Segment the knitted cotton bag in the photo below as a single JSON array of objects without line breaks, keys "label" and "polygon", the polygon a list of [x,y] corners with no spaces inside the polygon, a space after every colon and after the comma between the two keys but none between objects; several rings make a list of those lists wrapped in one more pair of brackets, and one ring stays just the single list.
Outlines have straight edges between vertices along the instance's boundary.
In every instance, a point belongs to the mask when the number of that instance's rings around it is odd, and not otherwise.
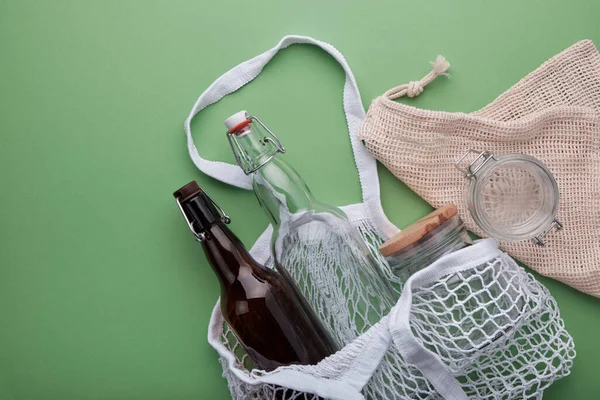
[{"label": "knitted cotton bag", "polygon": [[453,165],[469,149],[485,150],[495,154],[523,153],[541,160],[553,174],[557,182],[560,198],[557,218],[565,226],[562,230],[547,237],[547,244],[544,248],[531,241],[500,242],[500,247],[541,274],[561,281],[582,291],[600,298],[600,57],[593,43],[586,40],[577,43],[549,60],[481,110],[470,113],[433,111],[420,109],[392,101],[400,96],[417,97],[426,85],[450,67],[444,57],[438,57],[431,72],[422,80],[399,86],[374,99],[359,130],[359,137],[364,141],[369,152],[412,189],[435,208],[451,202],[455,203],[468,229],[480,235],[486,236],[469,214],[465,197],[467,181]]}]

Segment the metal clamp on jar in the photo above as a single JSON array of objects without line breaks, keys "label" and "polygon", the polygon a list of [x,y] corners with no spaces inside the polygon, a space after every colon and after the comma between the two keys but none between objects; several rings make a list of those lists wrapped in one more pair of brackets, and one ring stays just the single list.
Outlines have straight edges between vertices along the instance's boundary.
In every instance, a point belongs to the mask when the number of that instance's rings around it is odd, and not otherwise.
[{"label": "metal clamp on jar", "polygon": [[550,170],[539,159],[523,154],[512,154],[497,156],[487,151],[478,151],[470,149],[454,164],[469,181],[469,188],[467,192],[467,205],[474,222],[488,235],[497,239],[512,242],[527,240],[533,240],[537,245],[546,246],[544,239],[550,232],[562,229],[562,225],[556,218],[559,200],[558,186]]}]

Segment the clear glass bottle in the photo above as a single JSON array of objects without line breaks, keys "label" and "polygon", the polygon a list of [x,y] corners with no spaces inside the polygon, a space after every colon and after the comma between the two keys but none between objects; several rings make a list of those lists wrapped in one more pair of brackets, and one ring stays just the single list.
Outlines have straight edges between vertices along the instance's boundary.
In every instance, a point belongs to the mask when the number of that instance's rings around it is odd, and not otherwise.
[{"label": "clear glass bottle", "polygon": [[274,227],[271,244],[275,267],[282,273],[289,273],[297,283],[301,291],[340,345],[348,343],[386,315],[396,301],[396,296],[389,282],[368,249],[357,229],[349,221],[345,213],[339,208],[325,204],[316,200],[299,174],[276,154],[285,152],[278,139],[258,118],[249,116],[244,110],[225,120],[228,138],[237,161],[246,174],[251,174],[256,197]]}]

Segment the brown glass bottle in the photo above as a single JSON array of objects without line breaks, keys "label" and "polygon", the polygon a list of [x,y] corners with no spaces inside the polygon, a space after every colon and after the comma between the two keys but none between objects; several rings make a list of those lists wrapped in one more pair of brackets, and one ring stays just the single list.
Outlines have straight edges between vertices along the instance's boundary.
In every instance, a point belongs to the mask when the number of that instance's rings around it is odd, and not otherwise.
[{"label": "brown glass bottle", "polygon": [[337,350],[335,344],[291,279],[260,264],[254,260],[239,239],[229,230],[211,199],[195,182],[191,182],[174,193],[191,228],[202,245],[206,256],[219,280],[221,288],[221,310],[224,318],[235,334],[247,353],[259,368],[269,371],[283,365],[298,364],[315,364]]}]

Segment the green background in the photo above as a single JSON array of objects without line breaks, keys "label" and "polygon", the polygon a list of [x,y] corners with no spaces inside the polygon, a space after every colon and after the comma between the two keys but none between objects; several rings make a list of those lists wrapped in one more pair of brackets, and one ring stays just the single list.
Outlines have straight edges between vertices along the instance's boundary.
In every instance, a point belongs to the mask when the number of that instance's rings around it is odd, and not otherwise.
[{"label": "green background", "polygon": [[[0,1],[0,400],[226,399],[228,394],[215,353],[205,340],[209,315],[218,295],[217,281],[175,207],[171,192],[195,178],[232,215],[232,229],[250,246],[267,224],[252,193],[229,187],[204,176],[189,161],[182,123],[199,94],[221,73],[272,46],[286,33],[310,35],[335,45],[346,57],[356,76],[365,104],[392,86],[421,78],[437,54],[444,54],[451,63],[452,80],[438,78],[418,99],[408,100],[417,107],[470,112],[482,107],[550,57],[582,38],[600,41],[600,2],[594,0],[560,1],[342,1],[80,1]],[[338,205],[361,201],[342,110],[343,70],[324,52],[308,46],[295,46],[279,54],[254,83],[202,113],[193,126],[196,142],[202,153],[214,159],[232,161],[221,120],[244,107],[259,116],[277,132],[288,150],[285,158],[297,168],[320,199]],[[578,354],[570,376],[556,383],[544,394],[546,399],[591,399],[600,398],[600,301],[549,279],[540,278],[558,300],[567,328],[575,339]],[[383,205],[392,221],[402,228],[428,212],[431,208],[381,167]]]}]

